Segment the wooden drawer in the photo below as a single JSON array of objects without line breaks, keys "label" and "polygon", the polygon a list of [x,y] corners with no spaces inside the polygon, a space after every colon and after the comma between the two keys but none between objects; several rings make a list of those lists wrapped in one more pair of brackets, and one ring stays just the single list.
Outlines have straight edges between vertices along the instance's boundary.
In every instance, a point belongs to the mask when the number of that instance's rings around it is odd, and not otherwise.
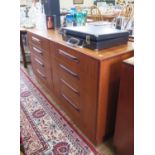
[{"label": "wooden drawer", "polygon": [[73,66],[71,66],[66,63],[61,61],[57,61],[57,65],[59,69],[60,70],[66,74],[67,74],[73,78],[78,79],[76,80],[80,80],[80,75],[79,68],[73,68]]},{"label": "wooden drawer", "polygon": [[60,105],[67,114],[76,122],[80,125],[81,116],[80,101],[80,89],[79,91],[80,81],[78,77],[74,76],[67,71],[61,67],[60,68],[61,62],[55,59],[53,62],[53,82],[54,90],[56,94],[60,101]]},{"label": "wooden drawer", "polygon": [[49,50],[49,44],[50,46],[49,40],[46,39],[42,37],[35,34],[33,34],[29,32],[28,35],[29,43],[34,45],[40,49],[47,51]]},{"label": "wooden drawer", "polygon": [[31,53],[34,53],[32,54],[36,55],[42,59],[49,59],[49,52],[41,49],[32,44],[29,44],[30,49]]},{"label": "wooden drawer", "polygon": [[81,119],[81,115],[80,100],[80,96],[79,96],[76,94],[69,88],[63,84],[61,80],[63,79],[59,78],[58,77],[57,82],[55,80],[54,83],[55,85],[55,81],[57,83],[56,86],[56,94],[60,101],[59,104],[62,108],[72,119],[74,121],[79,125],[80,125]]},{"label": "wooden drawer", "polygon": [[48,85],[47,82],[47,77],[44,71],[43,73],[39,68],[35,66],[35,63],[32,63],[33,72],[34,72],[37,77],[38,78],[47,86]]},{"label": "wooden drawer", "polygon": [[31,59],[33,71],[37,77],[38,78],[49,88],[51,87],[51,79],[50,68],[49,64],[46,63],[38,57],[32,54],[31,55]]},{"label": "wooden drawer", "polygon": [[48,70],[50,69],[50,64],[47,62],[43,60],[45,59],[42,59],[36,55],[35,56],[32,52],[31,54],[31,59],[33,62],[34,64],[35,62],[35,65],[45,72],[45,70],[49,69]]},{"label": "wooden drawer", "polygon": [[64,80],[71,88],[72,86],[72,90],[73,90],[79,94],[80,96],[80,88],[79,90],[80,86],[79,88],[80,84],[80,79],[78,74],[67,68],[64,68],[67,66],[64,66],[61,62],[57,61],[54,61],[53,66],[53,72],[57,74],[53,74],[53,76],[56,81],[55,85],[55,89],[57,87],[56,85],[61,83],[60,82],[59,80],[59,82],[56,80],[61,79]]},{"label": "wooden drawer", "polygon": [[58,96],[60,101],[59,104],[62,108],[74,122],[77,122],[75,123],[79,126],[81,126],[81,122],[80,124],[81,120],[81,111],[74,107],[74,106],[70,103],[74,101],[70,100],[69,96],[68,96],[60,91],[58,95],[57,93],[57,98]]},{"label": "wooden drawer", "polygon": [[79,72],[80,66],[79,68],[80,64],[80,56],[78,52],[73,50],[72,49],[59,44],[54,45],[56,46],[54,52],[53,52],[54,54],[54,58],[64,63],[70,67],[72,69],[78,72]]},{"label": "wooden drawer", "polygon": [[65,79],[60,78],[60,93],[63,98],[68,102],[68,105],[69,103],[71,107],[72,105],[75,110],[80,111],[80,95],[78,91],[74,89],[71,85],[64,80]]}]

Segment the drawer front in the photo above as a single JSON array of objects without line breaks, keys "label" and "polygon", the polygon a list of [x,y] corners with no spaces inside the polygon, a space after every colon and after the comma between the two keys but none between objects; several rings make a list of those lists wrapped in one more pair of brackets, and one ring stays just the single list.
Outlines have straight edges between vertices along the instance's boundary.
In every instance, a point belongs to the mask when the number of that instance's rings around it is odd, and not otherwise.
[{"label": "drawer front", "polygon": [[[56,74],[53,74],[55,80],[59,79],[63,79],[61,81],[65,83],[67,85],[73,88],[71,89],[79,94],[80,94],[79,85],[80,87],[80,80],[79,75],[71,70],[65,66],[60,62],[58,61],[54,61],[53,66],[54,66],[53,68],[53,72]],[[57,87],[56,85],[55,87]]]},{"label": "drawer front", "polygon": [[47,78],[45,72],[41,72],[43,71],[39,69],[35,64],[35,63],[32,62],[32,66],[34,74],[38,77],[36,78],[39,78],[46,86],[47,84]]},{"label": "drawer front", "polygon": [[78,89],[79,85],[79,81],[65,72],[64,72],[58,67],[58,63],[57,65],[55,64],[53,68],[53,82],[54,90],[56,95],[59,99],[60,100],[59,104],[63,109],[72,119],[74,121],[78,124],[80,125],[81,112],[80,105],[80,94]]},{"label": "drawer front", "polygon": [[54,51],[54,58],[64,63],[70,67],[70,69],[75,70],[77,72],[79,72],[80,66],[79,68],[80,64],[80,56],[78,52],[71,49],[62,45],[56,44],[56,49]]},{"label": "drawer front", "polygon": [[53,82],[54,90],[56,95],[59,99],[61,103],[59,103],[62,108],[83,131],[90,139],[94,140],[95,138],[96,125],[97,107],[97,103],[98,83],[99,63],[98,61],[93,59],[86,55],[74,50],[73,49],[66,46],[66,47],[57,43],[55,45],[51,44],[51,50],[50,54],[53,59],[52,64],[53,78]]},{"label": "drawer front", "polygon": [[75,80],[80,80],[80,73],[76,70],[75,70],[67,64],[63,62],[59,61],[58,62],[57,64],[60,71],[65,73],[66,74],[67,74],[73,78],[77,79]]},{"label": "drawer front", "polygon": [[79,111],[80,107],[79,101],[80,99],[80,92],[79,88],[80,80],[76,77],[69,74],[71,73],[67,73],[69,72],[65,70],[60,67],[61,64],[57,61],[54,62],[53,72],[56,74],[53,74],[54,88],[55,91],[60,98],[63,98],[61,99],[66,101],[65,102],[75,110]]},{"label": "drawer front", "polygon": [[72,105],[74,109],[78,111],[80,111],[80,104],[79,99],[80,101],[80,96],[79,92],[75,89],[68,83],[64,80],[65,79],[60,78],[60,93],[63,98],[68,102],[68,105],[69,103],[71,107]]},{"label": "drawer front", "polygon": [[50,66],[41,59],[38,57],[32,54],[31,55],[31,59],[33,71],[37,77],[38,78],[49,88],[51,88],[51,79],[50,70]]},{"label": "drawer front", "polygon": [[30,49],[31,53],[34,53],[32,54],[36,55],[42,59],[49,59],[49,52],[41,49],[32,44],[29,44]]},{"label": "drawer front", "polygon": [[69,96],[63,92],[60,91],[58,95],[57,93],[57,97],[59,97],[60,102],[59,104],[62,108],[74,122],[76,122],[77,125],[80,126],[81,118],[81,113],[80,109],[75,106],[74,104],[75,104],[70,97],[71,96]]},{"label": "drawer front", "polygon": [[35,56],[32,52],[31,55],[31,59],[33,64],[34,63],[36,67],[37,67],[44,72],[46,72],[47,69],[50,69],[50,65],[47,63],[45,63],[45,61],[36,55]]},{"label": "drawer front", "polygon": [[33,34],[29,32],[28,35],[29,43],[31,43],[37,47],[46,51],[50,50],[49,49],[49,45],[50,43],[48,42],[50,41],[42,37],[35,34]]}]

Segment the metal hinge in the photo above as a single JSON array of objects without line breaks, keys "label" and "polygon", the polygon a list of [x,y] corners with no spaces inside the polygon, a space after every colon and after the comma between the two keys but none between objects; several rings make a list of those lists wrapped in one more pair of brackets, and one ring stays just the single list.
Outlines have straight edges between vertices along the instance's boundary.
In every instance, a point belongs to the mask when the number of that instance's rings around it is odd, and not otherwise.
[{"label": "metal hinge", "polygon": [[90,35],[86,35],[86,44],[89,45],[90,45]]}]

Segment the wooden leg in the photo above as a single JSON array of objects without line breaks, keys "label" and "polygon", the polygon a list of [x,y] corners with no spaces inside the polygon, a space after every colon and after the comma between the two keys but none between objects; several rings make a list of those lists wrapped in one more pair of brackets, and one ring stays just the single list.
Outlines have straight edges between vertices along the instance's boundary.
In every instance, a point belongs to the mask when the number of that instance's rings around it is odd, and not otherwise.
[{"label": "wooden leg", "polygon": [[22,38],[22,34],[20,32],[20,46],[22,54],[24,67],[27,68],[26,57],[24,47]]}]

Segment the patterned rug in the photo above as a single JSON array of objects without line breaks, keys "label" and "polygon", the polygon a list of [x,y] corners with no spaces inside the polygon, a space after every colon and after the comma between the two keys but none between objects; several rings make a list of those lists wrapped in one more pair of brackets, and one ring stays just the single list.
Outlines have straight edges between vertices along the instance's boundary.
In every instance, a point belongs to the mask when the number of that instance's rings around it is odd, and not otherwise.
[{"label": "patterned rug", "polygon": [[21,100],[20,117],[21,134],[23,143],[25,150],[26,155],[100,155],[91,144],[83,137],[78,132],[67,120],[63,115],[48,99],[43,93],[35,84],[25,72],[21,70],[20,76],[21,78],[20,82],[21,92],[20,96]]}]

